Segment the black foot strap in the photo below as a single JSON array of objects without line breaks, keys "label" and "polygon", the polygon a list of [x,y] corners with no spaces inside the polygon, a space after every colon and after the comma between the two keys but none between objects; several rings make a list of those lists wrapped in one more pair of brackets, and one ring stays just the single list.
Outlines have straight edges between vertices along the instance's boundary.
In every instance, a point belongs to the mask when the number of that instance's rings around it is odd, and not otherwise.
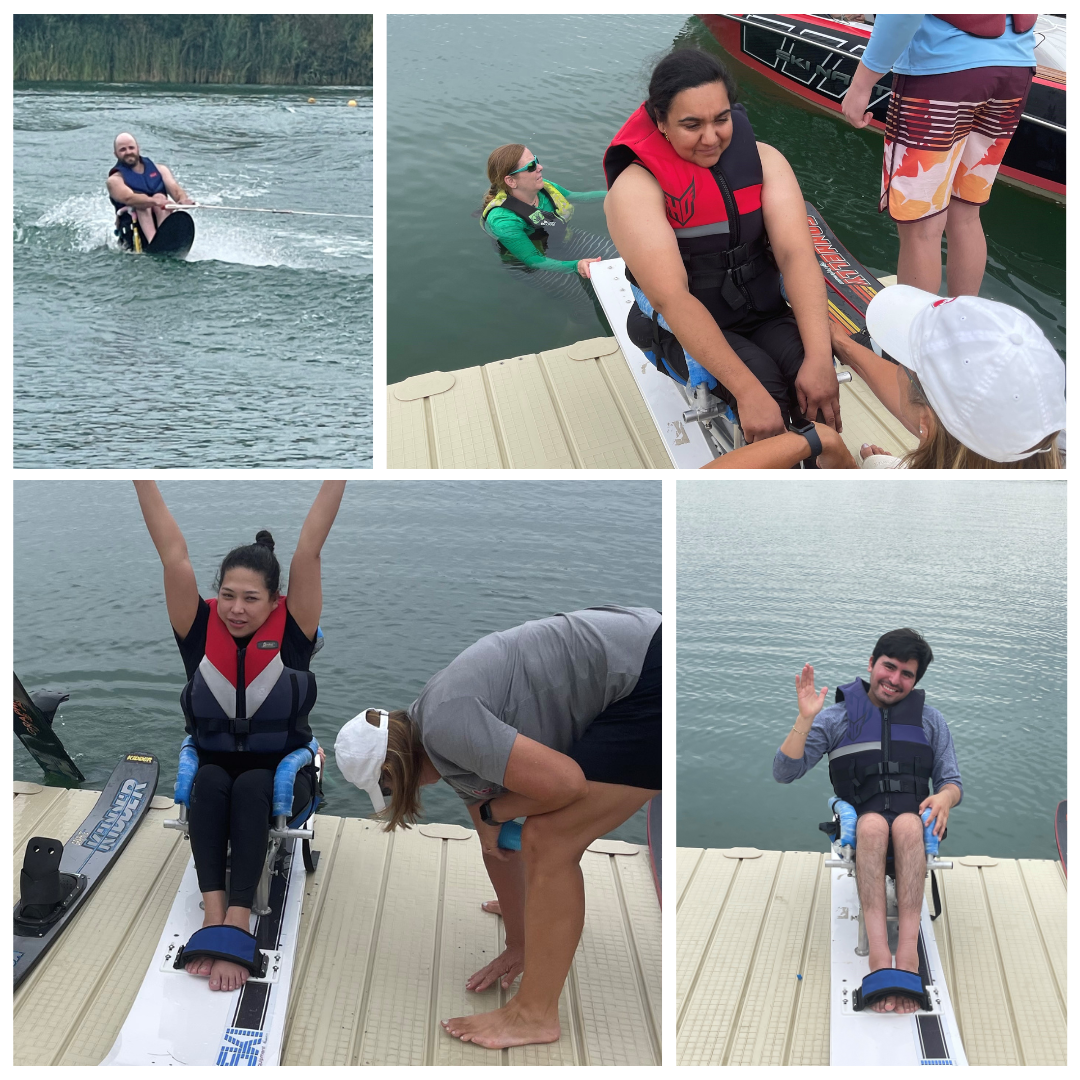
[{"label": "black foot strap", "polygon": [[916,1001],[924,1011],[931,1011],[932,1007],[926,986],[920,974],[893,968],[877,969],[864,977],[861,987],[853,993],[853,1009],[858,1012],[883,999],[893,996],[900,996]]},{"label": "black foot strap", "polygon": [[257,937],[238,927],[220,925],[202,928],[194,933],[186,944],[179,950],[173,966],[177,969],[183,968],[189,961],[205,958],[225,960],[246,968],[255,978],[262,978],[267,972],[268,956],[257,948]]}]

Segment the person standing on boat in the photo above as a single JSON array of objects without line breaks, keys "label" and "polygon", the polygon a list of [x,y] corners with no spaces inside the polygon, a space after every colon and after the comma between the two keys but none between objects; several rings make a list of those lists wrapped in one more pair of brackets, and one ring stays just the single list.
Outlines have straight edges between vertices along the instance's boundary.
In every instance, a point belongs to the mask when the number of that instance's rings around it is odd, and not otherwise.
[{"label": "person standing on boat", "polygon": [[[184,538],[154,481],[135,481],[143,518],[163,565],[166,607],[188,678],[181,700],[188,732],[196,743],[200,764],[190,796],[189,836],[204,909],[203,927],[230,926],[241,940],[247,938],[253,900],[266,855],[273,800],[274,769],[290,753],[312,742],[308,716],[316,700],[316,683],[309,670],[322,609],[321,550],[335,518],[346,482],[324,481],[301,529],[290,567],[288,596],[279,591],[280,568],[270,532],[260,531],[253,544],[233,549],[221,563],[215,599],[202,599]],[[188,973],[209,978],[210,990],[233,991],[248,980],[248,968],[219,957],[194,959],[185,966]],[[317,784],[313,765],[296,774],[294,815],[309,805]],[[229,890],[226,894],[227,851],[231,843]]]},{"label": "person standing on boat", "polygon": [[[569,223],[574,211],[574,202],[596,201],[605,198],[605,191],[574,192],[543,178],[543,167],[536,156],[523,144],[507,144],[496,148],[489,156],[486,170],[491,185],[484,197],[480,212],[483,230],[495,240],[503,251],[531,270],[543,270],[567,274],[575,272],[585,279],[590,277],[590,265],[611,254],[607,252],[579,258],[553,258],[548,255],[549,247],[554,255],[565,254],[570,246]],[[584,234],[581,239],[586,246],[593,242],[599,250],[605,242]]]},{"label": "person standing on boat", "polygon": [[[467,981],[467,988],[478,993],[499,982],[506,990],[523,971],[519,992],[500,1010],[442,1021],[448,1035],[492,1049],[559,1040],[559,999],[584,925],[585,897],[580,861],[589,845],[625,821],[661,790],[661,614],[650,608],[598,607],[555,615],[483,637],[431,678],[408,710],[365,711],[344,726],[335,743],[336,762],[347,779],[367,792],[376,811],[388,817],[387,831],[414,823],[420,814],[419,787],[444,779],[465,802],[478,832],[487,872],[497,895],[505,928],[506,949]],[[524,817],[519,852],[498,847],[502,823]]]},{"label": "person standing on boat", "polygon": [[[908,972],[919,972],[918,938],[926,870],[922,813],[929,809],[935,835],[943,838],[951,809],[961,801],[963,789],[951,733],[940,712],[926,704],[924,691],[914,689],[934,657],[929,645],[916,631],[905,628],[882,635],[875,646],[868,666],[869,681],[858,679],[837,689],[835,705],[823,708],[827,687],[815,690],[813,666],[806,664],[796,680],[798,714],[794,725],[773,759],[773,779],[786,784],[800,778],[828,754],[830,779],[836,794],[854,807],[858,815],[856,880],[869,943],[870,972],[894,968],[887,932],[885,882],[887,855],[894,857],[899,926],[895,968]],[[910,1013],[918,1007],[914,999],[897,994],[867,1006],[875,1012]]]},{"label": "person standing on boat", "polygon": [[744,108],[736,103],[736,83],[718,58],[695,49],[680,49],[663,58],[652,73],[648,98],[616,134],[603,159],[609,190],[605,205],[610,235],[624,261],[636,302],[628,315],[627,332],[660,370],[689,385],[707,384],[735,410],[747,443],[779,434],[805,417],[841,430],[838,384],[830,347],[825,286],[808,228],[803,197],[790,165],[777,150],[756,140]]},{"label": "person standing on boat", "polygon": [[887,115],[879,212],[887,211],[897,224],[900,243],[897,282],[937,294],[941,286],[941,239],[948,236],[947,285],[948,295],[978,295],[986,265],[986,242],[980,219],[980,207],[987,202],[1003,156],[1020,122],[1036,66],[1034,27],[1038,15],[901,15],[878,15],[869,42],[842,103],[843,115],[856,128],[865,127],[873,117],[866,110],[872,88],[883,73],[894,71],[892,94]]},{"label": "person standing on boat", "polygon": [[152,241],[160,224],[171,213],[164,207],[170,202],[187,205],[194,202],[177,182],[170,170],[141,155],[134,136],[125,132],[115,136],[114,148],[117,164],[110,170],[107,181],[107,192],[117,212],[117,232],[122,236],[126,223],[121,218],[134,218],[147,245]]}]

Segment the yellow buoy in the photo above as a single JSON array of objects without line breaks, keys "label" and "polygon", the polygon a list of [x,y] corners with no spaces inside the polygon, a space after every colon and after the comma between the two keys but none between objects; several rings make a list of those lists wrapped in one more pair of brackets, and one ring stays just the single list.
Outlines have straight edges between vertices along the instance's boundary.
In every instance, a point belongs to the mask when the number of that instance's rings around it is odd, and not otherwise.
[{"label": "yellow buoy", "polygon": [[316,103],[316,99],[312,97],[307,98],[309,104],[310,103]]},{"label": "yellow buoy", "polygon": [[349,100],[347,104],[350,107],[357,107],[357,102],[354,100]]}]

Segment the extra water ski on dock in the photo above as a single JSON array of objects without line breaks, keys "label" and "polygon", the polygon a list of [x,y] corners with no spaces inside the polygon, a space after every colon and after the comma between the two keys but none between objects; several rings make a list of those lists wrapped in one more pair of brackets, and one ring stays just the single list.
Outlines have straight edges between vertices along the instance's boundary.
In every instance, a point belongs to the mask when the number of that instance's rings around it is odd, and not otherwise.
[{"label": "extra water ski on dock", "polygon": [[[36,920],[20,919],[21,903],[16,904],[14,915],[14,987],[18,987],[64,930],[121,853],[148,809],[156,789],[159,770],[158,762],[154,755],[130,753],[117,766],[89,815],[63,846],[59,867],[61,875],[71,875],[77,879],[76,887],[52,920]],[[29,842],[33,845],[46,838],[36,837]]]},{"label": "extra water ski on dock", "polygon": [[305,887],[305,871],[298,840],[284,841],[271,884],[268,915],[252,917],[251,932],[257,936],[259,949],[269,954],[268,974],[262,979],[250,978],[239,990],[228,992],[210,991],[207,978],[196,977],[172,966],[178,950],[202,924],[201,897],[193,861],[189,862],[154,956],[119,1036],[102,1065],[159,1066],[279,1066]]},{"label": "extra water ski on dock", "polygon": [[74,784],[82,782],[85,778],[68,754],[53,729],[51,719],[45,715],[24,688],[17,675],[13,673],[14,682],[13,703],[14,732],[44,771],[47,779],[57,780],[61,783]]}]

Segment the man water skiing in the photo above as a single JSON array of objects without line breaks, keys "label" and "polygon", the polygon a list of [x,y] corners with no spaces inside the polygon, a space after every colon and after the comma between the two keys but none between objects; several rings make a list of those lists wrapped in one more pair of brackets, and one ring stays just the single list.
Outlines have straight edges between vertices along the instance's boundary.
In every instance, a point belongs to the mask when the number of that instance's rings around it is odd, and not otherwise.
[{"label": "man water skiing", "polygon": [[109,172],[106,189],[117,212],[117,228],[122,246],[131,247],[130,242],[125,243],[124,232],[130,233],[132,220],[136,222],[144,242],[148,244],[152,241],[160,224],[171,212],[164,207],[170,202],[189,205],[194,202],[177,182],[167,167],[157,165],[148,158],[141,156],[137,142],[132,134],[124,132],[117,135],[114,141],[114,152],[117,163]]},{"label": "man water skiing", "polygon": [[[823,709],[827,686],[816,692],[812,665],[807,664],[796,678],[799,712],[795,724],[775,755],[772,774],[779,783],[789,783],[802,776],[828,753],[830,777],[835,793],[853,806],[858,814],[856,880],[869,943],[870,972],[894,967],[887,935],[885,881],[887,855],[894,858],[899,925],[895,968],[918,973],[918,937],[926,868],[921,812],[929,808],[935,836],[943,837],[950,810],[962,799],[962,785],[950,731],[941,713],[925,704],[925,692],[913,689],[934,657],[928,643],[912,629],[901,629],[886,634],[878,640],[868,666],[870,682],[859,679],[837,689],[835,705]],[[866,1006],[876,1012],[903,1014],[916,1011],[918,1002],[897,992]]]}]

